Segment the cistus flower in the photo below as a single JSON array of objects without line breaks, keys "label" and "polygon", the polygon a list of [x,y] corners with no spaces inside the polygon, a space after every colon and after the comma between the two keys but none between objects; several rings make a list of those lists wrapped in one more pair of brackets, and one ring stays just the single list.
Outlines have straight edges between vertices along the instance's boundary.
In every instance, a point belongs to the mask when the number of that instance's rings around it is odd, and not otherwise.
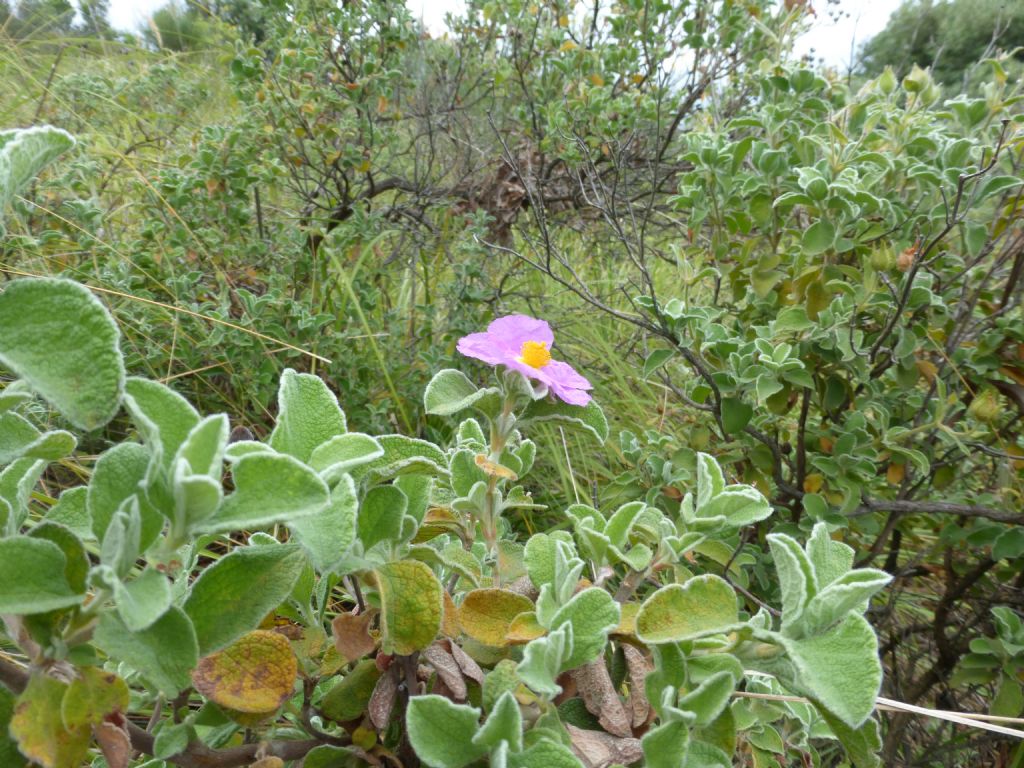
[{"label": "cistus flower", "polygon": [[456,348],[461,354],[477,359],[494,366],[500,365],[516,371],[547,386],[550,392],[563,401],[573,405],[584,406],[592,399],[586,390],[593,389],[589,381],[564,362],[552,359],[550,349],[553,342],[553,333],[548,323],[525,315],[517,314],[496,319],[489,324],[486,332],[474,333],[460,339]]}]

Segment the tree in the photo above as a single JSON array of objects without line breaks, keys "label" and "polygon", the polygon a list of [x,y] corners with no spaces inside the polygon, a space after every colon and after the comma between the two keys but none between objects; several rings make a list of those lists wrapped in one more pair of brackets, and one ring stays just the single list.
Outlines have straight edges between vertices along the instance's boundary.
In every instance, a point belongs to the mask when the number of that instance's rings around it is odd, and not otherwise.
[{"label": "tree", "polygon": [[109,16],[109,0],[79,0],[79,9],[82,19],[82,28],[85,33],[100,38],[105,38],[111,35],[111,27],[108,20]]},{"label": "tree", "polygon": [[[982,58],[994,54],[998,48],[1007,52],[1024,45],[1024,4],[1002,0],[906,0],[893,14],[886,28],[864,44],[862,51],[862,66],[865,73],[872,76],[880,74],[886,66],[891,66],[900,75],[906,74],[915,65],[923,68],[932,67],[937,79],[945,83],[954,83],[962,80],[969,69]],[[1019,52],[1017,57],[1024,60],[1024,53]]]}]

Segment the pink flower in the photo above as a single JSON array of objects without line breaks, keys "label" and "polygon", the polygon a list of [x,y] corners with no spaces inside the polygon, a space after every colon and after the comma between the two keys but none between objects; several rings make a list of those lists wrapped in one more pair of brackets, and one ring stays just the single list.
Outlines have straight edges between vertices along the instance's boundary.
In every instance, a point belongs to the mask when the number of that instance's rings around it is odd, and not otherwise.
[{"label": "pink flower", "polygon": [[583,406],[592,399],[586,391],[592,389],[591,384],[568,364],[551,358],[550,347],[553,343],[553,333],[547,322],[523,315],[511,315],[497,319],[490,323],[486,332],[471,334],[460,339],[457,346],[459,352],[466,356],[475,358],[494,366],[501,365],[517,371],[530,378],[545,384],[554,395],[569,404]]}]

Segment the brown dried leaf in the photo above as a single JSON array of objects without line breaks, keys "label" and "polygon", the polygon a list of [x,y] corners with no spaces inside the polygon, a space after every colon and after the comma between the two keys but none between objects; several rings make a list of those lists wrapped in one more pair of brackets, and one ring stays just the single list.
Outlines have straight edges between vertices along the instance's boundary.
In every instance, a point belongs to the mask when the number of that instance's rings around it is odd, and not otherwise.
[{"label": "brown dried leaf", "polygon": [[109,768],[127,768],[131,760],[133,752],[129,735],[126,730],[124,718],[119,715],[115,716],[93,727],[93,735],[106,761]]},{"label": "brown dried leaf", "polygon": [[376,646],[376,642],[369,632],[369,628],[376,611],[371,610],[360,614],[345,613],[340,615],[332,621],[332,632],[335,646],[340,656],[348,662],[353,662],[372,652]]},{"label": "brown dried leaf", "polygon": [[440,679],[451,693],[451,697],[456,701],[465,701],[467,696],[467,688],[461,669],[452,655],[437,644],[434,644],[425,649],[421,655],[434,669]]},{"label": "brown dried leaf", "polygon": [[580,759],[586,768],[606,768],[615,764],[628,765],[637,761],[643,756],[640,740],[632,737],[621,738],[603,732],[581,729],[566,723],[565,726],[570,736],[573,751]]},{"label": "brown dried leaf", "polygon": [[455,643],[446,640],[444,643],[454,658],[460,669],[465,677],[474,681],[482,686],[484,682],[484,675],[483,671],[476,661],[469,656],[462,648]]},{"label": "brown dried leaf", "polygon": [[378,731],[383,731],[388,725],[397,696],[398,686],[398,674],[401,667],[397,664],[391,666],[386,674],[380,677],[375,687],[367,708],[371,722]]},{"label": "brown dried leaf", "polygon": [[537,599],[539,592],[528,576],[523,576],[504,586],[507,590],[521,595],[526,597],[533,601]]},{"label": "brown dried leaf", "polygon": [[589,712],[595,715],[604,729],[613,735],[623,737],[632,735],[630,717],[616,692],[603,658],[599,658],[574,670],[570,673]]},{"label": "brown dried leaf", "polygon": [[651,712],[651,707],[645,691],[645,678],[653,669],[652,665],[640,650],[631,645],[623,643],[622,646],[626,661],[630,695],[629,703],[632,714],[632,725],[635,729],[647,722]]}]

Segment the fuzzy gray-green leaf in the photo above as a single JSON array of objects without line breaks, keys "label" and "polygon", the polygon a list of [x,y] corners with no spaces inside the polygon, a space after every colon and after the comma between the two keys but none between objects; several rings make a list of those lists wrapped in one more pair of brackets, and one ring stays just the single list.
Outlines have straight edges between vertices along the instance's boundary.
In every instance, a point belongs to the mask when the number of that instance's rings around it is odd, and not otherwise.
[{"label": "fuzzy gray-green leaf", "polygon": [[87,288],[71,281],[48,278],[25,278],[8,283],[0,295],[0,364],[17,374],[79,429],[92,430],[104,425],[114,416],[120,406],[125,383],[125,370],[119,346],[119,330],[105,307]]}]

